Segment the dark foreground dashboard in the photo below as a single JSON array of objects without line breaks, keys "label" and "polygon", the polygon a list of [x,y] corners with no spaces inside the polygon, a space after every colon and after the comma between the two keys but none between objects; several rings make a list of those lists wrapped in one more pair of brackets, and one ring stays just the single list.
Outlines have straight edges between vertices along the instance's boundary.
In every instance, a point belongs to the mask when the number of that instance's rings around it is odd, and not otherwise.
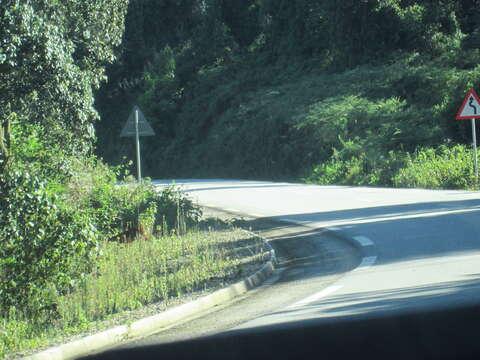
[{"label": "dark foreground dashboard", "polygon": [[160,359],[164,360],[199,359],[226,360],[235,359],[290,359],[294,360],[299,359],[403,359],[407,360],[420,359],[480,359],[480,305],[458,308],[405,314],[385,315],[377,317],[361,316],[336,319],[330,322],[311,320],[278,326],[271,326],[249,330],[230,331],[219,335],[174,343],[122,350],[111,351],[83,358],[85,360],[121,360]]}]

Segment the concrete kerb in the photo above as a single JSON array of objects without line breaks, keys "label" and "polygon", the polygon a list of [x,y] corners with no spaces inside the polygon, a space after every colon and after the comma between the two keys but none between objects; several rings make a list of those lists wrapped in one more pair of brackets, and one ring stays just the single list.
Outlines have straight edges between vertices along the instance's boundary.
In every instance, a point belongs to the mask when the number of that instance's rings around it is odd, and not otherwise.
[{"label": "concrete kerb", "polygon": [[193,301],[176,307],[158,314],[138,320],[128,325],[123,325],[61,345],[47,349],[43,351],[23,358],[25,360],[65,360],[72,359],[109,349],[128,341],[144,337],[162,331],[162,329],[187,318],[193,316],[217,306],[224,304],[260,285],[273,273],[275,266],[275,253],[273,249],[264,238],[255,233],[248,232],[263,239],[266,245],[269,249],[269,257],[267,262],[256,272],[243,280]]}]

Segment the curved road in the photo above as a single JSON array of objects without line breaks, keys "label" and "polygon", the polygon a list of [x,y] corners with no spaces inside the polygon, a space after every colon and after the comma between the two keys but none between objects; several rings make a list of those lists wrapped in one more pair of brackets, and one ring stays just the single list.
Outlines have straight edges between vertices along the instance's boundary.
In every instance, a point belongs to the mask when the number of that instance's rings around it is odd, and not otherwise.
[{"label": "curved road", "polygon": [[[436,308],[471,303],[480,303],[480,207],[479,192],[418,190],[308,185],[251,181],[207,180],[177,180],[178,184],[200,205],[271,220],[286,225],[277,227],[285,239],[289,228],[292,238],[298,238],[296,242],[291,242],[291,249],[300,261],[279,271],[271,282],[279,280],[276,284],[268,284],[246,299],[240,299],[238,303],[177,328],[147,339],[140,343],[154,343],[234,329],[274,324],[313,318],[330,321],[346,316],[375,316],[382,312],[394,312]],[[360,258],[356,258],[351,246],[338,237],[354,239],[360,251]],[[315,261],[308,263],[309,255],[319,255]],[[155,181],[160,186],[172,181]],[[276,232],[270,230],[270,237]]]}]

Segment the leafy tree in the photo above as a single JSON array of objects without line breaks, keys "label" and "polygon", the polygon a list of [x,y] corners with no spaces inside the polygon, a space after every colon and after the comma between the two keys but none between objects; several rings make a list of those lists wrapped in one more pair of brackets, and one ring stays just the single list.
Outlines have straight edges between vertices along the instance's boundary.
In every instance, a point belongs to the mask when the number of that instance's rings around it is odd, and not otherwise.
[{"label": "leafy tree", "polygon": [[[144,140],[144,169],[153,176],[191,175],[197,164],[201,175],[271,174],[276,171],[294,173],[316,161],[327,161],[336,147],[347,161],[353,155],[341,151],[349,141],[361,146],[359,152],[370,158],[365,149],[383,156],[389,151],[411,152],[421,143],[430,147],[442,142],[465,142],[470,140],[469,126],[448,120],[458,106],[455,100],[462,97],[466,88],[478,83],[478,58],[480,51],[479,0],[454,1],[449,0],[131,0],[128,14],[125,38],[120,59],[109,71],[111,81],[102,88],[97,97],[100,112],[105,120],[97,125],[101,145],[99,152],[109,160],[118,163],[121,155],[134,152],[130,139],[119,141],[117,135],[134,103],[139,103],[158,135]],[[296,80],[303,83],[303,76],[322,77],[332,73],[348,77],[353,76],[345,86],[348,91],[334,91],[316,95],[314,87],[296,98],[292,90],[279,89]],[[351,109],[350,118],[343,124],[328,120],[330,106]],[[287,115],[293,109],[290,105],[277,114],[271,102],[277,95],[288,103],[302,107],[301,114]],[[246,124],[255,117],[256,102],[264,101],[265,91],[265,112],[248,132]],[[316,109],[313,123],[303,129],[301,119],[312,106]],[[384,120],[377,109],[395,108]],[[324,150],[321,155],[314,151],[320,139]],[[172,166],[157,164],[166,157]],[[375,68],[381,76],[374,80]]]},{"label": "leafy tree", "polygon": [[105,64],[114,61],[114,48],[120,43],[124,24],[124,16],[127,6],[127,0],[3,0],[0,7],[0,159],[4,165],[9,157],[10,137],[12,122],[18,121],[41,124],[45,131],[44,136],[52,143],[61,143],[72,153],[77,152],[84,153],[90,149],[94,137],[93,122],[98,117],[93,105],[93,95],[92,88],[98,88],[101,81],[105,79],[104,68]]},{"label": "leafy tree", "polygon": [[242,48],[249,47],[261,31],[260,15],[261,5],[261,1],[257,0],[220,0],[221,18],[231,32],[237,44]]}]

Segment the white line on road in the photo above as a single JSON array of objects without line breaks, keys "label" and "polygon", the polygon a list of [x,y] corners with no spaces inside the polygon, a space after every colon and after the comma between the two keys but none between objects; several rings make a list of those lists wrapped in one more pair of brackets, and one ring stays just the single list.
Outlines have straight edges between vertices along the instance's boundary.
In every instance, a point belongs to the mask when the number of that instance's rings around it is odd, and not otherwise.
[{"label": "white line on road", "polygon": [[332,231],[340,231],[340,228],[332,226],[333,227],[327,227],[327,230]]},{"label": "white line on road", "polygon": [[[480,212],[480,207],[470,208],[443,211],[420,211],[414,214],[398,214],[382,215],[374,216],[363,219],[357,220],[347,219],[339,220],[335,221],[332,225],[340,226],[356,224],[361,224],[381,222],[394,220],[407,219],[422,218],[456,214],[464,214],[474,212]],[[322,222],[312,222],[314,221],[308,223],[308,226],[315,227],[326,227],[330,230],[336,226],[329,226],[328,223]]]},{"label": "white line on road", "polygon": [[280,218],[279,220],[283,222],[287,222],[299,225],[305,225],[305,222],[301,221],[294,220],[286,218]]},{"label": "white line on road", "polygon": [[367,246],[373,246],[374,244],[370,239],[364,236],[354,236],[353,238],[362,246],[366,247]]},{"label": "white line on road", "polygon": [[333,285],[323,290],[304,299],[289,306],[285,309],[290,309],[303,306],[318,300],[331,294],[335,292],[343,287],[343,285]]},{"label": "white line on road", "polygon": [[364,270],[369,267],[373,266],[377,259],[377,257],[375,256],[370,256],[368,257],[364,257],[362,260],[362,261],[359,266],[355,269],[352,271]]}]

